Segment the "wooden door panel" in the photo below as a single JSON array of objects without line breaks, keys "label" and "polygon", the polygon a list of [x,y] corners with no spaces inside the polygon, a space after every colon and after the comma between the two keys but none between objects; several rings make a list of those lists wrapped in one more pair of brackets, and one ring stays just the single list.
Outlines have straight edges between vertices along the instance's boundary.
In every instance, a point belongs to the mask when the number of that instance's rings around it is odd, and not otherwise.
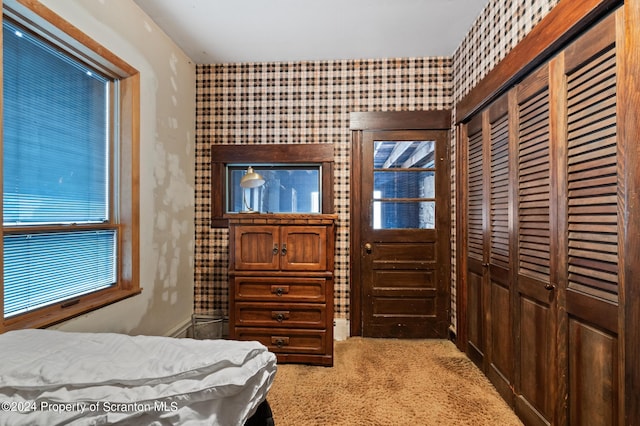
[{"label": "wooden door panel", "polygon": [[435,298],[412,298],[402,297],[396,298],[388,297],[379,297],[374,299],[373,311],[374,321],[376,317],[391,315],[401,318],[402,321],[409,322],[415,322],[424,321],[424,318],[435,317]]},{"label": "wooden door panel", "polygon": [[491,285],[491,303],[490,312],[491,320],[490,324],[491,338],[490,367],[489,365],[488,377],[505,400],[513,405],[513,393],[511,387],[514,358],[512,331],[511,308],[511,295],[509,289],[498,283],[492,280]]},{"label": "wooden door panel", "polygon": [[[526,417],[530,419],[530,424],[548,424],[546,419],[552,411],[552,400],[547,396],[554,385],[552,380],[550,359],[551,355],[550,342],[555,342],[552,334],[553,314],[548,304],[539,303],[537,297],[529,298],[522,293],[519,299],[519,316],[520,326],[519,353],[520,376],[518,394],[516,402],[517,412],[526,413]],[[539,296],[547,296],[548,292],[544,289],[545,293]],[[534,287],[539,289],[539,284]]]},{"label": "wooden door panel", "polygon": [[475,271],[470,268],[467,277],[467,291],[468,295],[467,310],[467,334],[468,338],[469,354],[472,360],[480,367],[482,367],[485,349],[484,338],[485,340],[484,309],[483,284],[483,274]]},{"label": "wooden door panel", "polygon": [[437,290],[436,282],[436,278],[433,270],[400,270],[396,271],[392,270],[374,270],[373,277],[375,283],[374,290],[385,288],[390,290],[401,289],[408,291],[413,290],[418,293],[428,291],[435,294]]},{"label": "wooden door panel", "polygon": [[287,226],[282,228],[281,244],[281,248],[280,252],[282,260],[281,265],[282,270],[311,271],[321,271],[326,269],[327,265],[326,240],[327,236],[327,230],[325,227],[313,226]]},{"label": "wooden door panel", "polygon": [[[426,242],[376,242],[375,249],[369,254],[374,265],[387,264],[405,268],[418,268],[427,265],[434,265],[436,258],[436,241],[430,241]],[[434,236],[429,237],[429,233],[425,233],[425,239],[435,239]]]},{"label": "wooden door panel", "polygon": [[610,332],[593,326],[578,319],[572,317],[569,322],[569,338],[568,345],[570,366],[568,391],[569,399],[569,425],[605,426],[618,424],[618,391],[618,338]]},{"label": "wooden door panel", "polygon": [[244,225],[235,228],[234,234],[232,237],[233,251],[234,249],[232,260],[235,264],[235,270],[277,270],[279,267],[279,235],[278,228],[274,226],[260,225]]}]

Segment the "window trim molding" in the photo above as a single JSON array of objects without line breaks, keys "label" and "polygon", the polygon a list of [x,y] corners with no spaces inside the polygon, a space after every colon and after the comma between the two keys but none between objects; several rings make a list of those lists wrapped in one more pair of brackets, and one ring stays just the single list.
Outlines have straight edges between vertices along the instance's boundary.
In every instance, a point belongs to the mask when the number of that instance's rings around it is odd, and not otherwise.
[{"label": "window trim molding", "polygon": [[[74,298],[13,317],[3,318],[0,324],[0,333],[11,330],[26,328],[42,328],[59,323],[141,293],[140,278],[139,200],[140,196],[140,74],[137,70],[64,19],[39,2],[30,0],[12,0],[3,2],[3,17],[6,6],[12,18],[17,15],[24,21],[42,28],[46,34],[63,43],[89,63],[98,66],[107,63],[116,68],[113,72],[119,81],[119,123],[117,127],[119,134],[114,136],[120,152],[117,184],[119,196],[115,213],[118,232],[118,259],[117,264],[118,280],[115,286]],[[0,278],[0,309],[4,314],[4,283]],[[0,256],[0,266],[4,271],[3,256]],[[0,251],[4,242],[0,237]],[[3,200],[0,196],[0,207]]]},{"label": "window trim molding", "polygon": [[223,145],[213,144],[210,149],[211,161],[211,228],[228,228],[228,219],[224,218],[226,207],[226,165],[240,163],[273,163],[300,164],[319,163],[322,171],[322,212],[327,214],[334,213],[334,192],[333,188],[334,162],[334,149],[332,144],[318,143],[310,144],[286,144],[264,145]]}]

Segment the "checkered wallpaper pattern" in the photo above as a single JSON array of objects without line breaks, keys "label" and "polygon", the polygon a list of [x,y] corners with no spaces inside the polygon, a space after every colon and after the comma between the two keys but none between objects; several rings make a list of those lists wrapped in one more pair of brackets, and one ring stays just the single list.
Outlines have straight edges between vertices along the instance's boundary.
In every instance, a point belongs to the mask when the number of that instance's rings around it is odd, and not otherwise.
[{"label": "checkered wallpaper pattern", "polygon": [[[349,299],[348,265],[349,217],[349,112],[442,109],[453,108],[560,0],[490,0],[452,57],[394,59],[200,65],[196,69],[196,143],[195,292],[195,314],[227,313],[228,287],[226,274],[228,263],[228,234],[226,229],[210,229],[210,144],[229,144],[330,143],[335,147],[334,205],[339,216],[336,258],[335,317],[348,319]],[[455,272],[455,203],[452,203],[453,229],[452,235],[453,267]],[[454,275],[452,283],[452,325],[456,320]],[[452,168],[452,200],[455,200],[455,162]],[[452,159],[455,159],[455,131],[452,135]]]},{"label": "checkered wallpaper pattern", "polygon": [[458,102],[486,76],[531,30],[560,0],[490,0],[483,10],[453,55],[453,100],[454,104]]},{"label": "checkered wallpaper pattern", "polygon": [[350,148],[349,113],[357,111],[382,111],[450,109],[452,91],[451,57],[397,59],[225,64],[196,66],[196,129],[195,308],[195,314],[227,313],[228,287],[226,272],[228,264],[228,234],[226,229],[210,229],[210,145],[215,144],[234,144],[250,146],[254,144],[285,144],[328,143],[334,146],[335,163],[334,180],[334,207],[339,216],[335,265],[335,317],[348,319],[349,297],[349,198]]}]

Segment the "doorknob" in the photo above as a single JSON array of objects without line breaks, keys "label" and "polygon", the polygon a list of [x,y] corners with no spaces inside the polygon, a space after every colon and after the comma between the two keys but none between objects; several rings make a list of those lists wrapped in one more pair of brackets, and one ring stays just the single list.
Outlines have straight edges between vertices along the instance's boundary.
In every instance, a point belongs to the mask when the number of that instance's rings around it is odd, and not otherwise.
[{"label": "doorknob", "polygon": [[366,243],[364,246],[364,248],[367,254],[371,254],[372,250],[372,244],[370,243]]}]

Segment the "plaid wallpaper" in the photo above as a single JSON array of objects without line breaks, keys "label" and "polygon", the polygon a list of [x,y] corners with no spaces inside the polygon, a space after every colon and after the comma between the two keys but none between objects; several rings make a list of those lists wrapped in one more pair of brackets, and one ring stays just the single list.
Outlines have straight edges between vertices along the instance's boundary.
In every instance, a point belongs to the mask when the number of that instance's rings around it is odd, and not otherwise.
[{"label": "plaid wallpaper", "polygon": [[228,289],[226,274],[228,263],[228,234],[226,229],[210,229],[210,144],[243,144],[249,149],[251,144],[285,144],[328,143],[334,145],[334,207],[339,216],[335,265],[335,318],[348,318],[349,298],[349,183],[350,147],[349,113],[353,111],[383,111],[445,109],[451,108],[451,58],[411,58],[405,59],[359,60],[199,65],[196,69],[196,149],[195,288],[194,301],[196,314],[227,313]]},{"label": "plaid wallpaper", "polygon": [[471,89],[509,53],[553,7],[557,4],[560,0],[490,0],[470,29],[453,55],[453,100],[454,104],[461,100]]},{"label": "plaid wallpaper", "polygon": [[[348,250],[349,236],[349,112],[439,109],[453,108],[548,12],[560,0],[490,0],[452,57],[395,59],[198,65],[196,69],[196,154],[195,281],[194,308],[196,314],[227,314],[228,288],[226,274],[228,263],[228,234],[226,229],[210,229],[210,144],[278,144],[333,143],[335,156],[334,205],[339,217],[336,255],[335,318],[349,318]],[[452,203],[453,226],[452,239],[454,272],[455,268],[455,203]],[[455,275],[452,279],[452,323],[455,328]],[[455,162],[452,168],[452,196],[455,201]],[[452,158],[455,159],[455,132],[452,136]]]}]

